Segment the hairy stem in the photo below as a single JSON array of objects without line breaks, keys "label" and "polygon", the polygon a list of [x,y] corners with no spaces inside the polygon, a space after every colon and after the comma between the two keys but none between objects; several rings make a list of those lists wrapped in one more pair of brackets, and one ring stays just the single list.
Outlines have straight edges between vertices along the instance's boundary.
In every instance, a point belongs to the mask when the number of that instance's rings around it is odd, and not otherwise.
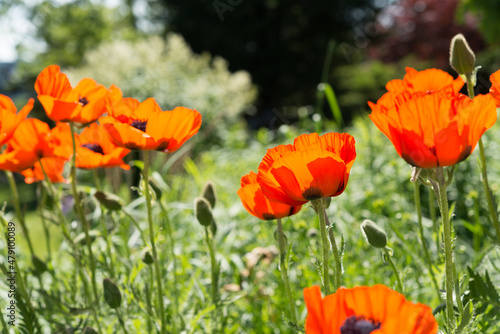
[{"label": "hairy stem", "polygon": [[153,254],[155,274],[156,274],[157,288],[157,295],[159,311],[160,315],[161,333],[165,334],[166,332],[165,314],[163,302],[163,297],[162,276],[160,267],[159,263],[159,259],[155,243],[154,227],[153,225],[152,208],[150,192],[149,187],[149,172],[150,158],[149,151],[144,151],[144,167],[143,171],[144,183],[144,191],[147,211],[148,225],[149,223],[150,241],[151,245]]},{"label": "hairy stem", "polygon": [[285,286],[285,290],[289,305],[290,305],[290,312],[289,316],[293,324],[297,324],[297,320],[295,307],[295,303],[290,285],[288,274],[288,268],[286,259],[287,253],[287,242],[283,230],[281,219],[279,218],[277,221],[277,230],[279,249],[280,255],[280,259],[279,263],[282,279]]}]

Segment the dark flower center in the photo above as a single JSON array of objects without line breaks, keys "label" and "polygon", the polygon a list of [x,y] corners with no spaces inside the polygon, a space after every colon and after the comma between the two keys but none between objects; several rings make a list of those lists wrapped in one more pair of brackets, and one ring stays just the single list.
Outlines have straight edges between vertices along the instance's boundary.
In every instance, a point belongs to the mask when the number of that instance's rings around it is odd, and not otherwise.
[{"label": "dark flower center", "polygon": [[141,131],[146,132],[147,121],[134,120],[130,125],[135,128]]},{"label": "dark flower center", "polygon": [[269,213],[263,213],[262,215],[264,220],[272,220],[276,218],[273,214]]},{"label": "dark flower center", "polygon": [[340,330],[341,334],[368,334],[380,328],[381,324],[378,322],[366,319],[363,316],[359,317],[355,316],[351,316],[345,320],[344,324],[341,326]]},{"label": "dark flower center", "polygon": [[92,151],[99,154],[104,155],[103,149],[99,144],[87,143],[86,144],[82,144],[81,146],[91,150]]},{"label": "dark flower center", "polygon": [[83,106],[87,105],[89,102],[85,97],[80,97],[79,99],[79,103],[83,104],[81,105]]},{"label": "dark flower center", "polygon": [[315,187],[311,187],[307,189],[302,193],[302,194],[305,199],[311,201],[311,200],[315,200],[323,197],[323,195],[320,189]]}]

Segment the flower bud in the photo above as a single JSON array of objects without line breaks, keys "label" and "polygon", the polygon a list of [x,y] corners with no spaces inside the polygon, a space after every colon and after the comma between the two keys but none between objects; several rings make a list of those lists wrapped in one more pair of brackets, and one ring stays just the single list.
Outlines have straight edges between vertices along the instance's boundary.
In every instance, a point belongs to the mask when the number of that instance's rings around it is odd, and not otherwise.
[{"label": "flower bud", "polygon": [[108,278],[104,278],[103,281],[104,298],[106,302],[111,308],[115,309],[119,307],[121,303],[122,298],[121,293],[117,285],[113,281]]},{"label": "flower bud", "polygon": [[98,334],[98,332],[94,329],[91,327],[85,327],[83,330],[83,334]]},{"label": "flower bud", "polygon": [[386,247],[387,243],[387,236],[384,230],[374,223],[373,221],[366,219],[361,225],[362,231],[368,243],[372,246],[378,248],[382,248]]},{"label": "flower bud", "polygon": [[154,261],[154,259],[149,249],[150,248],[146,248],[142,251],[141,255],[141,259],[145,264],[149,265],[153,263]]},{"label": "flower bud", "polygon": [[213,217],[210,204],[207,199],[201,197],[197,197],[194,202],[195,210],[195,215],[197,219],[200,224],[206,227],[210,226],[213,219]]},{"label": "flower bud", "polygon": [[475,67],[475,56],[473,51],[472,51],[465,38],[462,34],[458,34],[453,37],[451,42],[450,51],[450,64],[457,73],[461,75],[470,75],[474,73]]},{"label": "flower bud", "polygon": [[121,209],[123,205],[121,199],[117,196],[113,194],[101,191],[96,191],[94,195],[94,197],[98,200],[100,204],[106,208],[111,211],[117,211]]},{"label": "flower bud", "polygon": [[213,209],[216,203],[215,185],[210,181],[209,181],[205,184],[202,195],[210,204]]},{"label": "flower bud", "polygon": [[48,269],[46,264],[39,258],[35,255],[33,253],[32,258],[32,262],[35,268],[35,271],[39,273],[43,273],[44,272]]}]

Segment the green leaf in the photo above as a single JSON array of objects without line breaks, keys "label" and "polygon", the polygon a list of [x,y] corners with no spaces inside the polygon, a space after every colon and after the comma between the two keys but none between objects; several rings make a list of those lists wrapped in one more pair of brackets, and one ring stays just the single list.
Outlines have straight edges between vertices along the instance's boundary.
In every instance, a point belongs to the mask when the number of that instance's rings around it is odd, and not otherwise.
[{"label": "green leaf", "polygon": [[460,323],[456,329],[455,334],[459,334],[466,328],[470,325],[473,320],[474,309],[473,304],[470,300],[464,307],[464,308]]},{"label": "green leaf", "polygon": [[332,112],[333,117],[335,121],[339,126],[343,126],[343,120],[340,108],[334,91],[330,84],[326,83],[322,83],[320,86],[323,90],[327,99],[329,105]]},{"label": "green leaf", "polygon": [[141,160],[132,160],[128,163],[131,167],[135,167],[141,170],[141,172],[144,168],[144,162]]}]

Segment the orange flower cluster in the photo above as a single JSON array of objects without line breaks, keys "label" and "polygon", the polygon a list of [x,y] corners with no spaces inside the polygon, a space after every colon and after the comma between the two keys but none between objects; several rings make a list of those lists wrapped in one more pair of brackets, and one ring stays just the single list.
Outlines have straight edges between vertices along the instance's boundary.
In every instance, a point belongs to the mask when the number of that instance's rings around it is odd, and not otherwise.
[{"label": "orange flower cluster", "polygon": [[415,304],[406,300],[403,295],[382,285],[376,285],[372,287],[361,286],[350,289],[342,288],[338,289],[336,293],[322,298],[320,288],[316,286],[304,289],[304,297],[308,313],[306,320],[305,329],[307,334],[341,334],[354,333],[393,334],[397,333],[414,334],[435,334],[438,330],[438,325],[433,315],[430,307],[423,304]]},{"label": "orange flower cluster", "polygon": [[498,81],[492,80],[493,84],[492,94],[479,95],[472,99],[459,93],[464,83],[460,77],[454,79],[444,71],[432,69],[419,72],[411,68],[407,68],[405,77],[401,80],[392,80],[386,86],[388,92],[379,99],[376,104],[369,102],[369,106],[372,110],[370,117],[374,124],[391,140],[397,152],[405,161],[414,166],[422,168],[433,168],[453,165],[467,158],[473,151],[483,133],[495,123],[497,118],[495,100],[492,96],[494,91],[498,92]]},{"label": "orange flower cluster", "polygon": [[[35,103],[32,98],[16,115],[16,108],[10,98],[0,94],[0,147],[7,144],[0,156],[0,169],[21,173],[25,178],[26,184],[41,181],[47,176],[53,182],[66,182],[63,176],[64,165],[73,156],[73,143],[69,123],[78,124],[84,128],[80,134],[75,134],[76,167],[84,169],[118,166],[126,170],[131,168],[122,160],[132,149],[171,152],[175,151],[198,131],[201,125],[201,114],[195,110],[182,107],[178,107],[171,111],[162,111],[154,99],[150,98],[142,103],[134,99],[122,97],[122,91],[114,85],[108,89],[89,78],[82,79],[74,89],[67,78],[57,65],[51,65],[44,69],[37,78],[35,87],[38,97],[48,117],[57,123],[52,130],[48,124],[36,119],[25,119]],[[100,124],[95,123],[99,119]]]},{"label": "orange flower cluster", "polygon": [[348,134],[328,133],[322,136],[313,133],[302,135],[296,138],[293,145],[281,145],[268,150],[258,169],[258,175],[252,172],[241,179],[241,187],[238,193],[246,210],[258,218],[266,220],[286,217],[296,213],[300,210],[301,206],[309,201],[325,197],[332,197],[340,195],[347,185],[350,171],[356,156],[354,138]]}]

